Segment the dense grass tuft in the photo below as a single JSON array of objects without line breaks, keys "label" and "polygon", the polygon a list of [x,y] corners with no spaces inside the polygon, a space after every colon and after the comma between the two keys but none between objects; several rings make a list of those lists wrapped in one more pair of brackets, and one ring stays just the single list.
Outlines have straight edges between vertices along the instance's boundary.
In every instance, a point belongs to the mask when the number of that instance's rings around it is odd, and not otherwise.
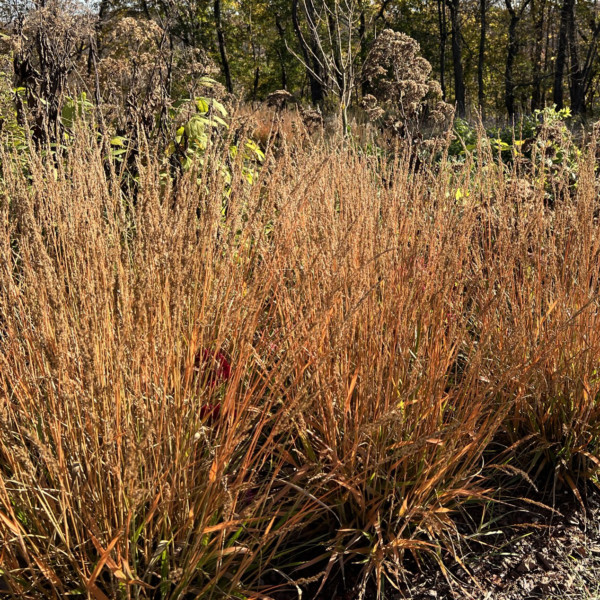
[{"label": "dense grass tuft", "polygon": [[521,175],[488,157],[477,162],[419,164],[401,155],[390,161],[341,147],[280,145],[251,186],[236,163],[228,196],[218,153],[174,183],[164,177],[151,151],[141,160],[135,186],[110,169],[97,144],[81,132],[61,160],[1,155],[0,197],[0,583],[15,598],[155,598],[266,597],[358,566],[363,583],[374,579],[380,591],[401,579],[405,558],[454,552],[459,537],[452,515],[472,501],[495,497],[495,473],[518,475],[541,489],[564,485],[576,494],[580,478],[593,479],[600,463],[600,231],[594,149],[580,158],[577,187],[553,172],[553,202],[543,172],[529,172],[525,193]]}]

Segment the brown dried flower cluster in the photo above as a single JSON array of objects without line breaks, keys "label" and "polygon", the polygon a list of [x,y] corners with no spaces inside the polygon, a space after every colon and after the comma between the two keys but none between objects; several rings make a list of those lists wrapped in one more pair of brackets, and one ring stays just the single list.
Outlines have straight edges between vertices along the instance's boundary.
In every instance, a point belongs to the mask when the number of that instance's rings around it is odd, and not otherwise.
[{"label": "brown dried flower cluster", "polygon": [[90,13],[72,0],[50,0],[28,12],[21,18],[15,19],[5,35],[6,46],[3,50],[12,56],[14,87],[27,93],[17,95],[15,100],[18,120],[21,126],[28,120],[33,131],[34,139],[52,139],[64,97],[71,92],[71,85],[80,48],[93,33],[93,21]]},{"label": "brown dried flower cluster", "polygon": [[381,122],[386,130],[404,137],[436,137],[446,133],[451,124],[454,111],[452,106],[442,100],[441,88],[438,83],[430,78],[431,64],[420,55],[420,46],[414,39],[402,33],[386,29],[379,36],[375,42],[363,68],[363,79],[369,91],[363,100],[363,107],[372,120]]},{"label": "brown dried flower cluster", "polygon": [[140,20],[128,17],[118,20],[102,41],[104,52],[98,63],[98,73],[103,93],[103,100],[105,104],[105,110],[112,108],[115,112],[110,116],[117,121],[129,117],[135,119],[143,116],[138,112],[149,112],[145,110],[149,106],[153,109],[162,102],[166,92],[165,87],[168,77],[167,69],[168,63],[164,60],[159,60],[160,55],[166,52],[165,36],[158,24],[152,20]]},{"label": "brown dried flower cluster", "polygon": [[[110,119],[125,130],[133,123],[147,123],[147,130],[154,126],[156,114],[163,114],[174,96],[193,97],[203,92],[199,83],[204,76],[214,76],[218,70],[203,50],[194,48],[172,47],[167,32],[155,20],[124,17],[114,21],[102,39],[102,51],[98,63],[98,72],[102,94],[103,107]],[[223,97],[224,91],[216,84],[211,90],[212,97]]]}]

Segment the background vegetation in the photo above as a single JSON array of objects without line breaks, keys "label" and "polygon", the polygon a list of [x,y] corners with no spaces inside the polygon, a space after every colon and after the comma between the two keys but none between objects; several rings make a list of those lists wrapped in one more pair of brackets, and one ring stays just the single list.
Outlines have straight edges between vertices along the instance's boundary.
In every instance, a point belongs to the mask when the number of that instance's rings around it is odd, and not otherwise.
[{"label": "background vegetation", "polygon": [[[398,30],[416,39],[423,55],[431,64],[443,98],[455,106],[460,117],[482,113],[487,119],[512,118],[555,104],[558,110],[569,105],[574,116],[597,113],[600,21],[596,3],[590,0],[342,0],[101,0],[95,3],[60,0],[9,0],[0,9],[0,28],[7,43],[15,35],[22,41],[5,45],[6,59],[14,61],[13,88],[27,87],[45,62],[53,58],[63,62],[61,70],[52,72],[53,92],[61,93],[68,73],[79,66],[77,86],[85,82],[89,96],[95,96],[96,103],[113,104],[118,97],[124,102],[132,87],[148,85],[148,77],[171,98],[189,96],[196,86],[189,81],[200,75],[212,75],[222,82],[226,91],[248,101],[263,100],[276,89],[284,89],[326,111],[339,103],[358,106],[369,90],[360,73],[375,40],[384,29]],[[34,42],[36,24],[59,35],[60,48]]]}]

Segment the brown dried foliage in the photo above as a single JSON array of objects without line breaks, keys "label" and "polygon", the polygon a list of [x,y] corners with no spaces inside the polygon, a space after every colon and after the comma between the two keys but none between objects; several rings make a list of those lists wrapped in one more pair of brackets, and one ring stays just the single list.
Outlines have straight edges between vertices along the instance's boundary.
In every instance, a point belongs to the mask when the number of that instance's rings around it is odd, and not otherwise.
[{"label": "brown dried foliage", "polygon": [[443,101],[440,85],[431,78],[431,64],[421,56],[418,42],[406,34],[385,28],[376,39],[363,67],[362,77],[369,91],[363,100],[363,106],[372,120],[381,121],[386,129],[396,135],[415,137],[437,137],[445,134],[451,126],[454,112],[452,106]]},{"label": "brown dried foliage", "polygon": [[[159,597],[272,594],[290,582],[331,576],[337,566],[359,560],[364,579],[399,581],[406,553],[439,555],[440,546],[452,552],[457,539],[452,512],[492,486],[481,469],[483,455],[505,444],[504,460],[536,477],[542,455],[566,485],[598,464],[600,376],[600,231],[594,159],[582,158],[578,188],[551,210],[546,204],[541,176],[527,196],[490,156],[486,167],[440,165],[414,173],[401,155],[390,164],[348,149],[330,149],[319,143],[291,155],[284,146],[253,187],[246,184],[236,163],[226,212],[222,211],[224,180],[215,155],[172,188],[147,150],[134,207],[122,194],[117,173],[110,174],[94,137],[81,131],[61,163],[30,156],[31,179],[4,153],[0,197],[0,562],[7,595],[20,598],[60,598],[82,588],[93,598]],[[204,350],[225,355],[231,364],[231,377],[217,385],[198,368],[197,353]]]},{"label": "brown dried foliage", "polygon": [[83,48],[93,32],[93,19],[83,8],[70,0],[51,0],[36,6],[14,20],[9,37],[13,59],[13,83],[15,88],[24,90],[24,94],[14,94],[19,125],[31,127],[33,138],[38,142],[54,141],[59,138],[60,126],[59,120],[64,98],[70,92],[69,87]]}]

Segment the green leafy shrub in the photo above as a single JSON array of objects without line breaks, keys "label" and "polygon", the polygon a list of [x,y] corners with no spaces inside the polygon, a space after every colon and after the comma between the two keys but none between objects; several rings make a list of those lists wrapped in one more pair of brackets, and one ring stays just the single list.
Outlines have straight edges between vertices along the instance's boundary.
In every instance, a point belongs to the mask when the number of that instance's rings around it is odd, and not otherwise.
[{"label": "green leafy shrub", "polygon": [[[246,138],[241,131],[242,140],[235,141],[227,134],[230,126],[227,121],[229,114],[224,104],[214,98],[202,96],[191,99],[183,99],[176,102],[171,110],[171,119],[176,124],[180,123],[176,130],[174,137],[167,145],[165,155],[170,159],[170,163],[182,172],[186,172],[193,166],[202,170],[206,167],[212,168],[204,163],[207,158],[213,160],[220,154],[209,151],[212,144],[226,143],[229,150],[229,158],[218,166],[228,188],[231,184],[231,161],[242,160],[241,175],[250,184],[254,183],[259,165],[264,161],[265,155],[256,142]],[[208,88],[212,87],[216,82],[205,77],[200,84]]]}]

